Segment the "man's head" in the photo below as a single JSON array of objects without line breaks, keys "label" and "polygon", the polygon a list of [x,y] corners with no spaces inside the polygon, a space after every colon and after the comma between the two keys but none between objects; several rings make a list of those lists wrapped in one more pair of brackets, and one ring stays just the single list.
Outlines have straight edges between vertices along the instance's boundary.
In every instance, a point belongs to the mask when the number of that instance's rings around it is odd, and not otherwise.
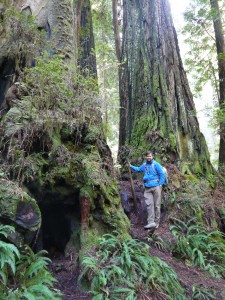
[{"label": "man's head", "polygon": [[146,153],[146,160],[149,161],[150,161],[154,158],[153,153],[152,151],[148,150]]}]

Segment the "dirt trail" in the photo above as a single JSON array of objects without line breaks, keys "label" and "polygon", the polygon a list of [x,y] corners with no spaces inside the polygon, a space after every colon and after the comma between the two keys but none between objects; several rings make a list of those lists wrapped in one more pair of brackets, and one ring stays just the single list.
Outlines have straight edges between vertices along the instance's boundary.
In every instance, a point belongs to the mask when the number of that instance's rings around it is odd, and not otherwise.
[{"label": "dirt trail", "polygon": [[77,267],[75,268],[72,263],[70,259],[66,259],[62,254],[61,256],[53,258],[52,259],[52,263],[50,268],[53,275],[58,281],[55,285],[56,288],[60,290],[63,294],[62,300],[91,300],[91,296],[87,293],[81,290],[77,282],[78,281],[78,277],[80,273],[80,269]]}]

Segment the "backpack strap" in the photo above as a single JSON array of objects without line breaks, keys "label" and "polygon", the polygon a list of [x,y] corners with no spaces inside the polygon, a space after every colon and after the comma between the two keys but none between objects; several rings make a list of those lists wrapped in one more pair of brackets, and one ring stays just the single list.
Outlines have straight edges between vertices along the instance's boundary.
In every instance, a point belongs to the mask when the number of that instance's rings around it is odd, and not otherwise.
[{"label": "backpack strap", "polygon": [[[158,174],[155,168],[154,162],[151,164],[150,165],[153,171],[157,176]],[[146,165],[146,163],[144,164],[147,174],[149,174],[149,171]]]},{"label": "backpack strap", "polygon": [[151,165],[152,169],[156,175],[158,175],[157,170],[156,172],[154,161]]}]

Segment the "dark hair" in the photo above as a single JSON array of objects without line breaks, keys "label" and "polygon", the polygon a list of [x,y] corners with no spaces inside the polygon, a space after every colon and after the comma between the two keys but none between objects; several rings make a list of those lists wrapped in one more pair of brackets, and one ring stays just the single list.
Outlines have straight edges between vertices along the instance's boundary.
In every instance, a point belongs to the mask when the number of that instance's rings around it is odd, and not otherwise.
[{"label": "dark hair", "polygon": [[146,152],[146,156],[152,154],[153,156],[153,152],[150,150],[149,150]]}]

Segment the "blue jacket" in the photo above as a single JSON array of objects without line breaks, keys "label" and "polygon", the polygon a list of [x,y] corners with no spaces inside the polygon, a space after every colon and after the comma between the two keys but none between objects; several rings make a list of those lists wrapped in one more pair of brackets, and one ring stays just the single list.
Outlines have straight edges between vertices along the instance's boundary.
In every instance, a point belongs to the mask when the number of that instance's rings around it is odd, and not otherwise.
[{"label": "blue jacket", "polygon": [[[152,187],[156,186],[163,185],[165,181],[165,175],[161,165],[153,159],[149,162],[147,161],[139,167],[138,167],[131,165],[130,164],[130,168],[136,172],[143,172],[144,174],[143,179],[145,188],[146,187]],[[154,167],[152,167],[152,164],[154,164]]]}]

